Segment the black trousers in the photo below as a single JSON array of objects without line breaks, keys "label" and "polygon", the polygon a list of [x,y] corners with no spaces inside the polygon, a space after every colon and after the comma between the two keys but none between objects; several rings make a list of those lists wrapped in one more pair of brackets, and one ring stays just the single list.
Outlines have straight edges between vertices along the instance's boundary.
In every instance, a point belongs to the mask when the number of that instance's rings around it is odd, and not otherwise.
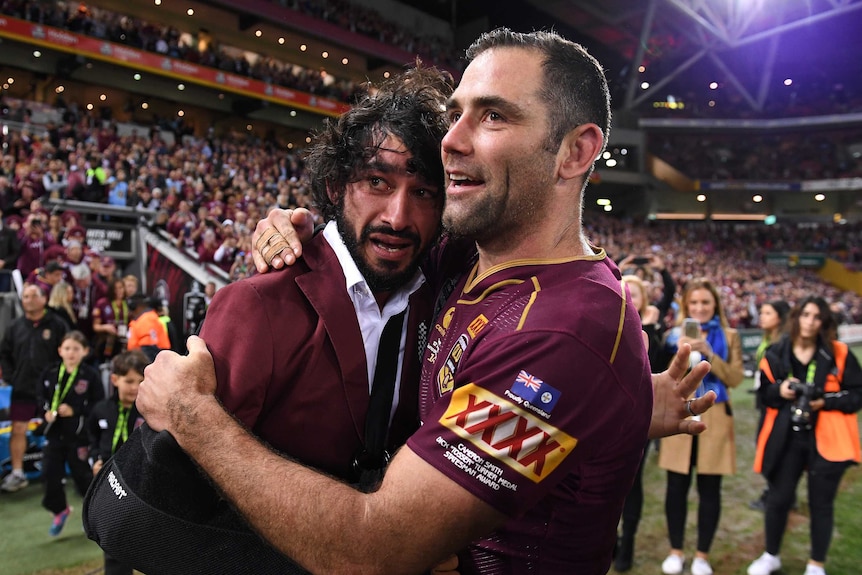
[{"label": "black trousers", "polygon": [[[792,435],[773,475],[766,501],[765,526],[766,536],[766,551],[774,555],[778,555],[787,523],[789,512],[794,502],[797,486],[802,474],[807,468],[812,458],[814,446],[811,433],[791,431]],[[808,495],[810,516],[811,560],[825,562],[831,541],[834,524],[834,503],[840,481],[847,466],[837,465],[827,467],[826,471],[808,472]]]},{"label": "black trousers", "polygon": [[634,538],[641,518],[644,498],[643,489],[643,470],[649,451],[649,444],[647,444],[644,450],[640,465],[638,469],[632,486],[625,500],[622,515],[622,538]]},{"label": "black trousers", "polygon": [[[665,508],[670,544],[672,549],[683,549],[688,505],[687,501],[692,475],[695,471],[695,465],[697,458],[697,436],[693,440],[690,474],[684,474],[668,471],[666,493]],[[697,526],[697,551],[708,554],[717,529],[721,511],[721,491],[722,475],[710,475],[697,473],[697,487],[699,499]]]},{"label": "black trousers", "polygon": [[[87,460],[87,447],[80,448],[75,444],[52,439],[47,442],[43,448],[42,468],[45,490],[42,502],[43,507],[55,514],[62,512],[67,506],[67,500],[63,483],[63,479],[66,475],[66,467],[67,463],[78,492],[83,498],[93,477],[92,471]],[[79,449],[82,450],[83,460],[79,456]]]}]

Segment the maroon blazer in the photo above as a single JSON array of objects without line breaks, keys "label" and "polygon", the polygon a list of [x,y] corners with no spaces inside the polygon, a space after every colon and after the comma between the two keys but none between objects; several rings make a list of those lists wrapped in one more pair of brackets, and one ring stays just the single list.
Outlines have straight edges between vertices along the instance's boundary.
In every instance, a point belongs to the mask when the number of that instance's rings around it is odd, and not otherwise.
[{"label": "maroon blazer", "polygon": [[[321,233],[303,248],[303,258],[286,270],[258,275],[226,286],[217,292],[207,312],[201,335],[213,356],[218,383],[217,394],[224,406],[254,433],[276,449],[305,464],[345,479],[349,476],[353,459],[364,443],[365,416],[369,405],[369,387],[363,342],[355,310],[345,287],[346,280],[336,255]],[[425,284],[411,296],[399,405],[387,437],[391,454],[418,428],[418,385],[423,348],[432,310],[431,291]]]}]

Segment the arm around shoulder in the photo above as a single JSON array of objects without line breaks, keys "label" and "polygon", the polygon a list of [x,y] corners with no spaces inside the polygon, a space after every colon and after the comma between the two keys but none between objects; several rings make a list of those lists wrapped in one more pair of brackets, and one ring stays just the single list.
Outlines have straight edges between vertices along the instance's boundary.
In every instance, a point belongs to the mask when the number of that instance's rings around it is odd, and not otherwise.
[{"label": "arm around shoulder", "polygon": [[201,338],[189,338],[189,357],[163,351],[147,369],[136,404],[153,430],[167,429],[259,533],[282,552],[313,572],[375,574],[418,573],[431,567],[506,520],[506,516],[475,497],[405,447],[394,458],[379,490],[369,495],[287,459],[267,448],[228,414],[213,395],[215,384],[213,363]]}]

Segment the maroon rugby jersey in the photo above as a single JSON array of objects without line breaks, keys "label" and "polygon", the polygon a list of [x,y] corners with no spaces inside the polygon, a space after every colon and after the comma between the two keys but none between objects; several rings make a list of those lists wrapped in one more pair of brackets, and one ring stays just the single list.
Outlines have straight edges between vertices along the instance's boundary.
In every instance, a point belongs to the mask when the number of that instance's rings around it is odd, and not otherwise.
[{"label": "maroon rugby jersey", "polygon": [[652,409],[652,384],[638,316],[620,286],[618,270],[602,251],[593,256],[551,261],[520,261],[492,268],[477,278],[475,269],[456,286],[429,334],[422,370],[420,408],[423,425],[407,443],[415,453],[477,497],[511,517],[499,530],[472,545],[462,556],[461,573],[481,573],[485,575],[548,574],[605,575],[609,566],[623,501],[631,485],[645,445]]}]

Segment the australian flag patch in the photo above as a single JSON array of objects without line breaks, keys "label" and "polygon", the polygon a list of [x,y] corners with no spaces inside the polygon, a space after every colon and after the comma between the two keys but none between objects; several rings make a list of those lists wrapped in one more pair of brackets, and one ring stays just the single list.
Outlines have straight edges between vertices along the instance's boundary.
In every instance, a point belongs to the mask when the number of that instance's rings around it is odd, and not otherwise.
[{"label": "australian flag patch", "polygon": [[530,374],[524,370],[520,371],[509,391],[535,406],[548,413],[554,408],[561,394],[560,391],[538,378]]}]

